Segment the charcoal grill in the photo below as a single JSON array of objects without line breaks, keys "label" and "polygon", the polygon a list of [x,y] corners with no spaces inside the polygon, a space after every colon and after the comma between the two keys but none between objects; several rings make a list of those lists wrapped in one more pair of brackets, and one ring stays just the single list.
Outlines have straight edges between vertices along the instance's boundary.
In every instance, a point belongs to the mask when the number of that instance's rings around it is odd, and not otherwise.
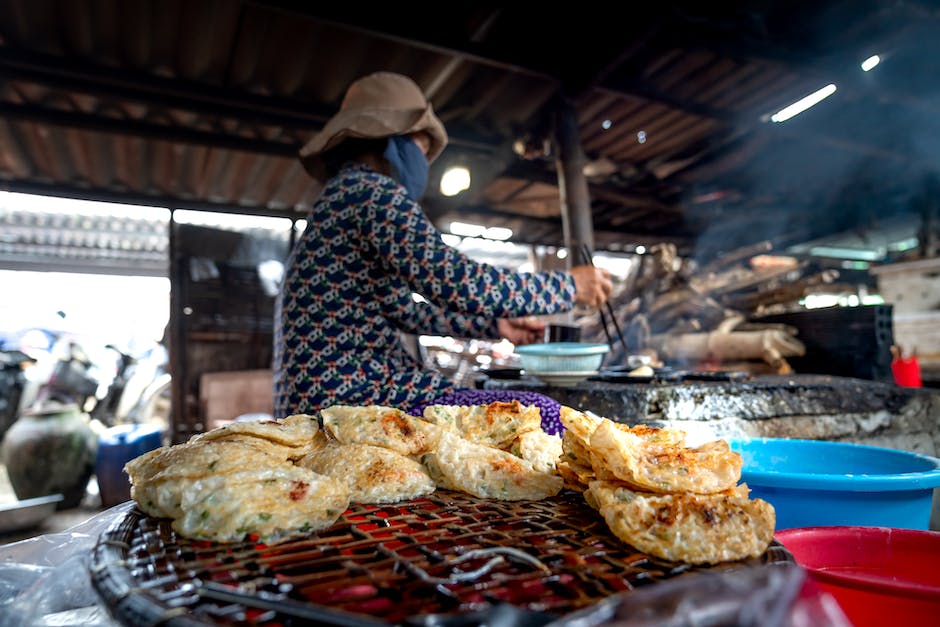
[{"label": "charcoal grill", "polygon": [[91,566],[92,583],[115,617],[124,624],[273,626],[317,623],[328,625],[460,625],[484,623],[499,612],[501,625],[540,625],[613,595],[668,579],[733,568],[750,568],[776,562],[793,562],[792,556],[776,542],[759,558],[705,568],[658,561],[629,547],[610,533],[600,516],[585,504],[581,495],[567,490],[555,497],[539,501],[510,502],[481,499],[460,493],[441,490],[421,499],[389,505],[352,505],[330,529],[274,546],[249,541],[227,545],[188,540],[175,534],[167,519],[152,519],[134,508],[102,534],[93,551]]}]

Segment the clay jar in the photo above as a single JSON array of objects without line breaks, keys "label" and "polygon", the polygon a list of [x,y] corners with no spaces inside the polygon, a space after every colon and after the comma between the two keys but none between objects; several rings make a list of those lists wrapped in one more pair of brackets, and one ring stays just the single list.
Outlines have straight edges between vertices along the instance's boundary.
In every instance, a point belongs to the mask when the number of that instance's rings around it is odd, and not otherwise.
[{"label": "clay jar", "polygon": [[64,499],[57,505],[57,509],[71,509],[80,504],[94,468],[98,443],[97,435],[90,426],[89,417],[73,404],[50,403],[35,409],[24,412],[5,434],[0,450],[0,456],[6,468],[10,483],[18,499],[22,500],[51,494],[62,494]]}]

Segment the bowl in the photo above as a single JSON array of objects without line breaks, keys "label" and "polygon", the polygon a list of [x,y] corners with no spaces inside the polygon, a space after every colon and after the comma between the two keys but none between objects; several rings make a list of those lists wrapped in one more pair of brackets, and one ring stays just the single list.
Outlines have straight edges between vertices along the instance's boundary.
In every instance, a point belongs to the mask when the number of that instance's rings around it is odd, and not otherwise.
[{"label": "bowl", "polygon": [[940,615],[940,572],[935,563],[940,550],[940,532],[883,527],[821,526],[789,529],[777,532],[776,537],[817,584],[836,598],[846,615],[856,627],[880,625],[934,625]]},{"label": "bowl", "polygon": [[57,505],[64,500],[63,494],[53,494],[0,505],[0,533],[7,533],[32,528],[37,526],[55,513]]},{"label": "bowl", "polygon": [[743,456],[742,480],[752,489],[751,497],[764,499],[775,507],[777,518],[776,529],[817,526],[874,526],[919,529],[928,529],[934,488],[940,485],[940,462],[937,458],[905,451],[849,443],[812,440],[767,438],[728,439],[731,448]]},{"label": "bowl", "polygon": [[605,355],[611,350],[607,344],[598,344],[574,342],[553,342],[520,346],[515,349],[520,358],[522,369],[531,374],[559,372],[597,372]]}]

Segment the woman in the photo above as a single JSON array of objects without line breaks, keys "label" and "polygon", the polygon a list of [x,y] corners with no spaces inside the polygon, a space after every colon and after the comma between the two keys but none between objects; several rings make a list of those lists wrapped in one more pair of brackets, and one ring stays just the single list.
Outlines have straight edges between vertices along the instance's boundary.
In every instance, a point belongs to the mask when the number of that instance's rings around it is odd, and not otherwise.
[{"label": "woman", "polygon": [[[306,229],[290,256],[276,312],[274,369],[275,379],[275,415],[309,413],[333,404],[379,404],[407,409],[455,388],[441,373],[422,369],[401,345],[399,332],[485,338],[503,337],[518,345],[539,341],[545,325],[530,317],[568,311],[577,304],[600,306],[611,293],[610,273],[590,266],[575,267],[569,272],[518,273],[473,261],[447,245],[416,203],[426,187],[429,163],[445,148],[448,135],[419,87],[406,76],[380,71],[353,82],[346,93],[340,110],[299,153],[310,175],[327,183],[308,217]],[[413,292],[425,297],[416,302]]]}]

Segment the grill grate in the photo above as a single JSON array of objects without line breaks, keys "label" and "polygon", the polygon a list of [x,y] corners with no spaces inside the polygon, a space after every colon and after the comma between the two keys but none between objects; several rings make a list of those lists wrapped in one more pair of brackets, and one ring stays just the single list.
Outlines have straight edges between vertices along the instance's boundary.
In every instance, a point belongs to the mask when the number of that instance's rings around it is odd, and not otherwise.
[{"label": "grill grate", "polygon": [[189,540],[175,535],[166,519],[153,519],[134,509],[101,536],[92,557],[93,584],[118,619],[127,624],[156,623],[174,625],[285,625],[292,616],[336,625],[363,624],[369,617],[399,624],[432,613],[439,620],[510,605],[530,615],[560,616],[595,603],[611,595],[681,575],[793,560],[783,547],[775,543],[761,558],[701,569],[652,559],[618,540],[578,493],[566,491],[554,498],[538,501],[509,502],[480,499],[456,492],[438,491],[427,497],[393,505],[353,505],[333,526],[314,535],[271,546],[251,543],[224,545]]}]

